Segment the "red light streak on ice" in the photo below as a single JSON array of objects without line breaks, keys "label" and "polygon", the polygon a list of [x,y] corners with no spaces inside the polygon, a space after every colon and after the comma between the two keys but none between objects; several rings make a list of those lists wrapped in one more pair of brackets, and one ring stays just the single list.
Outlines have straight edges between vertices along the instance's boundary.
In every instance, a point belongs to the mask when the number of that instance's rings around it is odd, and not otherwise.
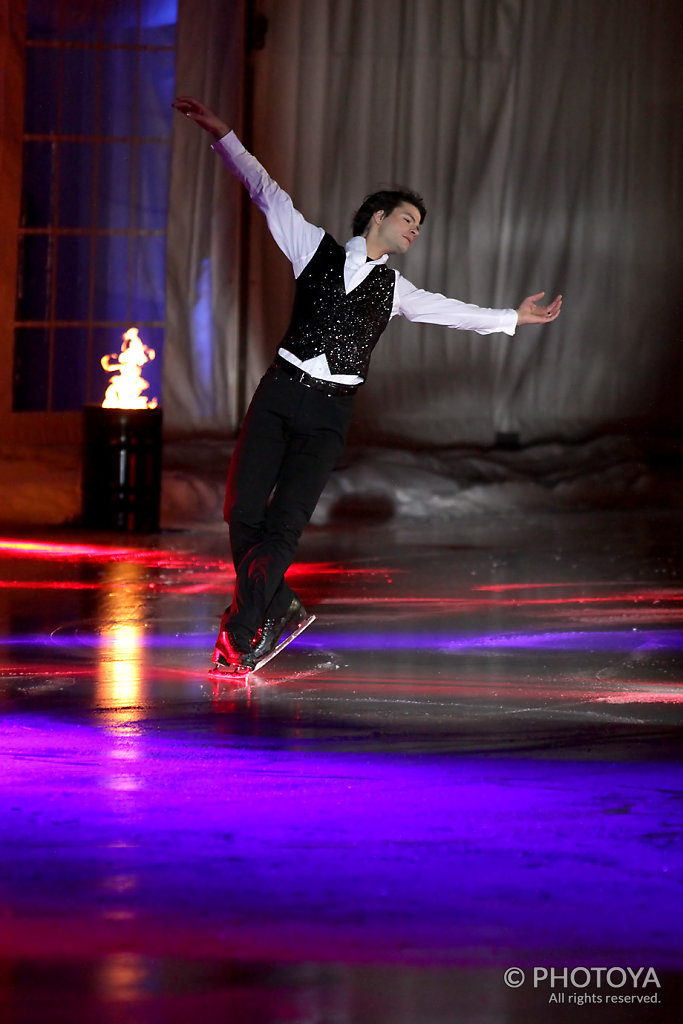
[{"label": "red light streak on ice", "polygon": [[[161,568],[196,569],[205,571],[213,569],[222,572],[233,573],[233,566],[229,559],[206,557],[200,553],[176,551],[165,549],[146,549],[131,547],[113,547],[105,545],[69,544],[18,540],[13,538],[0,538],[0,556],[23,558],[76,561],[84,559],[99,561],[125,561],[142,563]],[[326,575],[363,578],[386,575],[387,570],[374,568],[347,568],[331,562],[307,563],[294,564],[288,572],[288,578]]]},{"label": "red light streak on ice", "polygon": [[96,590],[101,588],[103,584],[97,583],[83,583],[76,581],[18,581],[0,580],[0,590],[17,589],[44,590]]},{"label": "red light streak on ice", "polygon": [[650,593],[632,593],[604,596],[588,597],[538,598],[531,599],[513,598],[506,599],[467,597],[421,596],[402,596],[380,595],[343,597],[338,595],[329,599],[332,604],[349,604],[422,605],[459,608],[512,607],[566,605],[612,604],[622,603],[683,602],[683,593],[662,591]]},{"label": "red light streak on ice", "polygon": [[474,590],[496,592],[502,592],[510,590],[564,588],[593,588],[596,586],[603,588],[611,586],[619,587],[624,585],[622,581],[601,581],[597,583],[593,581],[571,581],[549,582],[529,582],[483,585],[473,588]]},{"label": "red light streak on ice", "polygon": [[494,601],[493,603],[509,606],[556,605],[578,605],[628,603],[650,603],[654,601],[679,602],[683,601],[683,593],[676,591],[672,592],[662,591],[648,592],[639,591],[590,597],[586,596],[553,598],[543,598],[525,599],[511,598],[507,600]]},{"label": "red light streak on ice", "polygon": [[[577,605],[609,605],[613,607],[590,610],[588,621],[610,620],[617,613],[622,616],[634,614],[649,621],[674,621],[681,617],[682,596],[661,593],[657,594],[623,595],[610,597],[542,600],[468,598],[371,595],[367,596],[335,596],[320,599],[320,605],[365,605],[408,608],[417,607],[437,607],[443,612],[502,607],[524,608],[538,606],[551,608],[555,605],[559,614],[564,607],[575,609]],[[127,585],[130,591],[138,592],[171,590],[176,594],[222,594],[234,579],[234,571],[231,565],[224,565],[211,575],[200,573],[201,579],[173,578],[162,580],[155,579]],[[109,583],[56,580],[0,580],[0,590],[88,591],[111,587]],[[193,563],[180,562],[171,564],[155,557],[150,567],[174,569],[187,573],[192,571]],[[641,607],[659,602],[674,604],[674,607]],[[316,570],[309,568],[299,576],[316,575]],[[631,608],[614,608],[620,604],[637,605]],[[585,616],[575,620],[585,622]]]},{"label": "red light streak on ice", "polygon": [[[172,579],[162,581],[152,580],[124,585],[126,593],[139,593],[171,591],[175,594],[223,593],[235,577],[232,570],[221,575],[219,579],[211,582],[191,583],[178,582]],[[73,591],[85,591],[112,590],[112,585],[107,581],[94,582],[37,580],[0,580],[0,590]],[[124,588],[123,584],[115,584],[120,589]]]},{"label": "red light streak on ice", "polygon": [[233,572],[232,563],[226,560],[204,557],[200,554],[160,550],[92,545],[18,541],[14,539],[0,538],[0,556],[11,558],[30,560],[52,560],[76,563],[83,561],[104,563],[115,562],[137,563],[144,566],[165,569],[198,569],[202,571],[213,570],[229,574]]},{"label": "red light streak on ice", "polygon": [[57,559],[86,558],[90,557],[99,558],[127,558],[136,553],[127,548],[112,548],[94,545],[66,544],[61,544],[42,542],[25,542],[12,539],[0,538],[0,553],[21,556],[26,555],[37,558]]}]

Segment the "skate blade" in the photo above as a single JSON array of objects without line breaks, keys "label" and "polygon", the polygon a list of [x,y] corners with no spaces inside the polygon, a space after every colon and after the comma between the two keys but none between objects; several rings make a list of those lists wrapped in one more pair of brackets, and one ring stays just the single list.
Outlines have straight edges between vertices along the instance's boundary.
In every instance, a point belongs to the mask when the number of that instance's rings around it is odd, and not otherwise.
[{"label": "skate blade", "polygon": [[208,671],[208,675],[218,675],[223,677],[240,678],[246,678],[252,670],[244,666],[233,664],[226,664],[214,663]]},{"label": "skate blade", "polygon": [[275,649],[256,663],[253,671],[257,671],[275,657],[307,628],[315,619],[316,615],[309,615],[297,628],[293,633],[279,643]]}]

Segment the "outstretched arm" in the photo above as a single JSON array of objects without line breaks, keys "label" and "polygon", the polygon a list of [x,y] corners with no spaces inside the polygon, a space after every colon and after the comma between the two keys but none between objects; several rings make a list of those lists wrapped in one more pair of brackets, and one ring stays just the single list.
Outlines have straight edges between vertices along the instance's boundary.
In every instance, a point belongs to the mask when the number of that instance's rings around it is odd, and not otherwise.
[{"label": "outstretched arm", "polygon": [[562,296],[558,295],[548,306],[540,306],[536,304],[538,300],[542,298],[546,293],[542,292],[525,298],[517,309],[518,325],[548,323],[557,318],[559,315],[562,303]]},{"label": "outstretched arm", "polygon": [[501,309],[484,308],[436,293],[417,288],[398,273],[392,315],[402,315],[411,321],[436,324],[456,329],[474,331],[483,335],[499,332],[512,336],[520,324],[552,322],[559,315],[562,299],[560,295],[547,307],[537,306],[535,301],[542,297],[543,292],[526,298],[517,310],[511,308]]},{"label": "outstretched arm", "polygon": [[294,274],[298,277],[317,249],[324,234],[323,229],[311,224],[295,209],[289,196],[268,174],[259,162],[245,149],[226,123],[201,102],[191,96],[178,96],[171,106],[189,118],[214,137],[215,141],[212,146],[225,165],[246,187],[253,202],[265,214],[269,229],[276,243],[292,263]]},{"label": "outstretched arm", "polygon": [[185,96],[178,96],[172,104],[174,108],[192,120],[216,139],[221,139],[230,132],[229,126],[207,107],[202,103],[193,97]]}]

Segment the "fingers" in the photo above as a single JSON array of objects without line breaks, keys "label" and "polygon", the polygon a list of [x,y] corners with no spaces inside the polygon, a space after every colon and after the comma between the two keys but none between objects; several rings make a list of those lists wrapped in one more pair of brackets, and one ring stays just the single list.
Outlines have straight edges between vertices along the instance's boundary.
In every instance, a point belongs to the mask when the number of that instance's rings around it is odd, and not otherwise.
[{"label": "fingers", "polygon": [[559,314],[562,303],[562,296],[558,295],[546,308],[546,319],[555,319]]},{"label": "fingers", "polygon": [[542,299],[545,293],[539,292],[526,298],[518,309],[518,321],[520,324],[529,323],[547,323],[557,318],[560,312],[562,303],[562,295],[557,295],[553,301],[546,306],[537,305],[538,300]]},{"label": "fingers", "polygon": [[538,312],[537,301],[543,297],[545,293],[541,292],[527,297],[523,301],[520,308],[530,315],[534,315]]},{"label": "fingers", "polygon": [[205,106],[193,97],[185,96],[179,96],[172,102],[171,106],[180,112],[189,116],[194,115],[200,115],[207,112]]},{"label": "fingers", "polygon": [[196,124],[218,140],[230,132],[230,127],[223,121],[204,104],[190,96],[179,96],[171,103],[172,107],[189,118]]},{"label": "fingers", "polygon": [[546,322],[550,322],[558,317],[560,313],[562,302],[562,296],[558,295],[544,310],[544,318]]}]

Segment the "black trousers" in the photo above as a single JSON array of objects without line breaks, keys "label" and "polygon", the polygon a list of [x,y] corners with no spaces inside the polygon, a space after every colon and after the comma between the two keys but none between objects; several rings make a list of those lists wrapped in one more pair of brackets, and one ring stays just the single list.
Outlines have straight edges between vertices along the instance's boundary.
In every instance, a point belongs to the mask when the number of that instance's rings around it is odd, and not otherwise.
[{"label": "black trousers", "polygon": [[321,493],[344,447],[353,409],[354,396],[329,396],[292,380],[280,370],[272,366],[263,377],[255,393],[242,426],[228,473],[224,516],[228,524],[236,579],[233,598],[227,618],[228,627],[243,640],[250,640],[266,617],[278,617],[286,612],[293,595],[283,578],[293,560],[301,534],[312,515]]}]

